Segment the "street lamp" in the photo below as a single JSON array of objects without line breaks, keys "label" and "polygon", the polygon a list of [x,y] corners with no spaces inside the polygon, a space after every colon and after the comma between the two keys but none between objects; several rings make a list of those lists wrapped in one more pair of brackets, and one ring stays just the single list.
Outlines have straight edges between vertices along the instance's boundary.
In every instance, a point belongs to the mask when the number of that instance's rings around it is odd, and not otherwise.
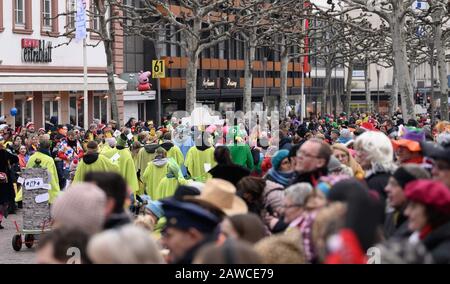
[{"label": "street lamp", "polygon": [[264,57],[263,60],[263,69],[264,85],[263,102],[263,110],[267,108],[267,97],[266,93],[267,83],[266,77],[267,63],[268,58],[266,57]]},{"label": "street lamp", "polygon": [[377,112],[380,113],[380,96],[379,89],[380,69],[377,68],[376,70],[377,76]]}]

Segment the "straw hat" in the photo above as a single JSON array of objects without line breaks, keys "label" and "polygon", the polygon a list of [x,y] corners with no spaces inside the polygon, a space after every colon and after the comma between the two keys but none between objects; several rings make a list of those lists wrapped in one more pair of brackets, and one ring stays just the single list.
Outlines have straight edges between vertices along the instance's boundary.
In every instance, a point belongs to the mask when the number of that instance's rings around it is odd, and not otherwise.
[{"label": "straw hat", "polygon": [[231,183],[227,181],[220,179],[214,179],[214,178],[207,181],[200,195],[194,196],[188,196],[184,199],[202,205],[209,207],[212,207],[221,211],[226,215],[231,216],[231,215],[244,214],[248,212],[247,204],[241,198],[236,195],[236,190],[235,186]]}]

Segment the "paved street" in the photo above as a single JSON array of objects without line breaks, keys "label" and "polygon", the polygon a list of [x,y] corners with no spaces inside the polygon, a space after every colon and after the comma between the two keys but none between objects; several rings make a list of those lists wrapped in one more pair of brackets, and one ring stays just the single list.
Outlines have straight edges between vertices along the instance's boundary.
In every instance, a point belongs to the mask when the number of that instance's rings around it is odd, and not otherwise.
[{"label": "paved street", "polygon": [[6,228],[0,231],[0,264],[4,264],[8,263],[13,264],[27,264],[34,263],[35,256],[35,252],[34,248],[29,249],[24,245],[22,246],[22,250],[18,252],[14,251],[11,244],[13,235],[14,235],[16,230],[13,221],[16,220],[21,226],[22,222],[22,216],[20,211],[15,215],[9,215],[8,218],[3,220],[2,225]]}]

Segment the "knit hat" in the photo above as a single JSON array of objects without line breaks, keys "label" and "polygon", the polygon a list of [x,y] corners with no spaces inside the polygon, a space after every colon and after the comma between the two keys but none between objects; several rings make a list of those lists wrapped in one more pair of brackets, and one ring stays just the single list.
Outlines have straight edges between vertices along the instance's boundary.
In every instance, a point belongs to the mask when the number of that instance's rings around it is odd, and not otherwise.
[{"label": "knit hat", "polygon": [[116,146],[122,147],[126,147],[127,145],[127,139],[126,135],[122,133],[122,134],[117,137],[116,140]]},{"label": "knit hat", "polygon": [[105,142],[111,147],[115,147],[116,143],[116,139],[112,137],[108,138],[105,138]]},{"label": "knit hat", "polygon": [[273,169],[278,170],[279,166],[280,167],[282,160],[288,157],[289,155],[289,151],[284,149],[280,150],[278,150],[272,157],[271,161]]},{"label": "knit hat", "polygon": [[105,210],[107,198],[103,190],[91,183],[77,183],[59,195],[59,196],[55,201],[51,210],[51,215],[57,224],[61,224],[68,227],[78,229],[90,235],[97,233],[102,229],[105,219]]},{"label": "knit hat", "polygon": [[442,183],[438,181],[430,180],[419,179],[408,183],[405,188],[405,194],[408,200],[411,200],[431,207],[443,214],[450,217],[450,190]]},{"label": "knit hat", "polygon": [[32,122],[28,122],[26,125],[26,127],[27,129],[32,126],[34,126],[34,123]]},{"label": "knit hat", "polygon": [[149,211],[159,219],[164,216],[164,212],[162,208],[162,205],[160,201],[149,201],[147,205],[146,204],[145,209],[149,210]]},{"label": "knit hat", "polygon": [[335,157],[331,155],[327,166],[329,174],[330,173],[342,169],[340,161]]}]

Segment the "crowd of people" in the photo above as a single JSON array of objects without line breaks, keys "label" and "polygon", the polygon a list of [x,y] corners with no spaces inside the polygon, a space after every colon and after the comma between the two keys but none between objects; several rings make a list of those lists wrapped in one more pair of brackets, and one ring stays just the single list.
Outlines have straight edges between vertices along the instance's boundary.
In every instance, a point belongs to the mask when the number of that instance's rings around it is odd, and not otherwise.
[{"label": "crowd of people", "polygon": [[68,259],[67,249],[75,247],[81,250],[80,263],[277,264],[291,263],[306,264],[369,263],[375,250],[376,263],[450,263],[450,123],[445,121],[433,123],[424,115],[404,122],[400,113],[393,116],[359,113],[334,115],[314,117],[300,121],[294,115],[280,122],[276,135],[271,127],[266,128],[258,124],[250,128],[245,122],[225,121],[223,125],[185,125],[180,118],[167,118],[161,126],[131,118],[122,128],[114,120],[107,123],[96,120],[86,130],[70,125],[46,124],[46,128],[36,130],[32,122],[14,129],[0,120],[0,223],[20,208],[23,194],[19,180],[21,170],[35,166],[37,160],[51,174],[50,205],[52,230],[40,239],[37,254],[37,263],[66,263]]}]

